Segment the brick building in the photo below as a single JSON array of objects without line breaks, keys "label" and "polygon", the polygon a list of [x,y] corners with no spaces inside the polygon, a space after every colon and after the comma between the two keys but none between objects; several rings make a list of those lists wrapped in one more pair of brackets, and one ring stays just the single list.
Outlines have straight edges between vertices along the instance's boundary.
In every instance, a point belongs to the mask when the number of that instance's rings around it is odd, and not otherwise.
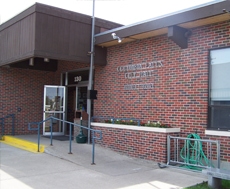
[{"label": "brick building", "polygon": [[[203,139],[219,140],[221,144],[221,161],[230,162],[230,79],[229,75],[230,67],[230,15],[228,11],[230,7],[230,1],[221,1],[210,3],[187,10],[168,15],[127,26],[119,26],[119,24],[100,22],[95,37],[96,56],[101,53],[99,59],[95,58],[94,75],[94,89],[98,91],[97,100],[93,100],[93,116],[137,119],[144,123],[151,121],[158,121],[170,125],[174,130],[170,131],[171,135],[185,137],[191,133],[198,133]],[[67,57],[63,50],[63,56],[48,53],[47,48],[43,51],[35,49],[34,53],[43,52],[42,56],[27,56],[27,67],[20,67],[21,60],[11,57],[7,59],[0,58],[0,74],[1,96],[0,117],[10,114],[15,113],[16,117],[16,134],[28,134],[27,126],[28,122],[43,120],[43,100],[44,85],[61,85],[67,87],[67,102],[66,107],[67,119],[73,120],[75,110],[81,107],[87,108],[86,96],[82,99],[79,95],[85,96],[87,84],[87,79],[80,82],[74,83],[78,76],[84,76],[83,72],[89,69],[89,58],[82,58],[79,54]],[[158,161],[166,162],[166,138],[169,133],[154,132],[137,129],[129,129],[122,127],[110,126],[92,122],[92,127],[103,131],[103,141],[96,141],[102,145],[133,156]],[[34,70],[29,66],[31,57],[46,58],[53,59],[57,68],[53,70]],[[9,51],[0,43],[0,53],[1,57]],[[5,32],[7,23],[0,26],[0,34]],[[68,128],[63,128],[63,132],[67,132]],[[83,41],[80,47],[84,48]],[[85,50],[84,55],[88,54]]]}]

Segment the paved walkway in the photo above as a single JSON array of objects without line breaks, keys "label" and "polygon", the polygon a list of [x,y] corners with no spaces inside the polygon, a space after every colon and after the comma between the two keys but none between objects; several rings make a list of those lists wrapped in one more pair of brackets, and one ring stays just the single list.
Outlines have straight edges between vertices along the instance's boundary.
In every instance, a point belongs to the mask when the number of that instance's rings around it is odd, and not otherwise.
[{"label": "paved walkway", "polygon": [[[53,140],[53,146],[50,146],[50,140],[41,136],[41,143],[47,146],[45,152],[46,153],[32,153],[0,143],[0,161],[1,165],[0,176],[0,188],[3,189],[57,189],[70,189],[74,188],[81,189],[151,189],[179,189],[197,184],[207,180],[201,173],[198,173],[171,168],[159,169],[156,162],[149,161],[128,157],[96,145],[95,150],[95,161],[96,165],[91,165],[92,158],[91,154],[92,150],[92,146],[88,144],[82,144],[72,143],[72,154],[68,154],[69,150],[69,142]],[[17,137],[36,142],[37,141],[36,136],[18,136]]]}]

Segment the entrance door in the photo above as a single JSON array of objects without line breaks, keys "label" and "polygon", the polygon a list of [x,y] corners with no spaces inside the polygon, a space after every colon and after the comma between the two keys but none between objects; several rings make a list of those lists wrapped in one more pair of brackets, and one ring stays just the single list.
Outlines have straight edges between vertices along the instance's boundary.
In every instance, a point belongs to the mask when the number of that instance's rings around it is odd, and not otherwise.
[{"label": "entrance door", "polygon": [[[44,88],[44,98],[43,117],[43,121],[51,116],[53,116],[59,119],[64,120],[65,120],[65,87],[63,86],[53,86],[45,85]],[[60,121],[54,120],[52,129],[53,135],[64,135],[64,130],[65,132],[64,126],[65,124],[64,123]],[[51,134],[50,121],[46,121],[48,122],[44,122],[43,127],[43,135],[49,135]]]},{"label": "entrance door", "polygon": [[76,89],[76,110],[79,110],[87,112],[87,86],[77,86]]}]

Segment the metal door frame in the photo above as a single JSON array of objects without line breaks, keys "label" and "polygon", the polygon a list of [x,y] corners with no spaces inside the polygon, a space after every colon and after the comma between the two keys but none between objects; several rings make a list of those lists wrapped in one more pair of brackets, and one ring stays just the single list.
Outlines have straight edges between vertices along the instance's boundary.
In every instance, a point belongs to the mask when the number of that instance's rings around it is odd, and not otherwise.
[{"label": "metal door frame", "polygon": [[[57,113],[62,114],[64,121],[66,118],[66,110],[65,112],[66,108],[66,88],[65,86],[49,85],[44,85],[44,91],[43,108],[43,120],[47,119],[46,118],[46,114],[49,113],[53,114]],[[63,90],[63,109],[60,111],[47,111],[46,108],[46,94],[47,88],[62,88]],[[64,135],[65,129],[65,123],[64,125],[62,121],[61,123],[62,131],[60,132],[53,132],[52,131],[52,135]],[[43,124],[43,135],[50,135],[51,133],[51,132],[46,132],[45,129],[45,121]]]}]

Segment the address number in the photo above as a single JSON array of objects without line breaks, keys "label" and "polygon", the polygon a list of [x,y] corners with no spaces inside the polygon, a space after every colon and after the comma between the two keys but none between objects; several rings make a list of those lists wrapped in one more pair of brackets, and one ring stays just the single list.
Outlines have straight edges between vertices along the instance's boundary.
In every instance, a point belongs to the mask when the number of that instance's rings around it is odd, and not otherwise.
[{"label": "address number", "polygon": [[83,79],[82,78],[81,76],[77,76],[75,77],[74,78],[74,82],[79,82]]}]

